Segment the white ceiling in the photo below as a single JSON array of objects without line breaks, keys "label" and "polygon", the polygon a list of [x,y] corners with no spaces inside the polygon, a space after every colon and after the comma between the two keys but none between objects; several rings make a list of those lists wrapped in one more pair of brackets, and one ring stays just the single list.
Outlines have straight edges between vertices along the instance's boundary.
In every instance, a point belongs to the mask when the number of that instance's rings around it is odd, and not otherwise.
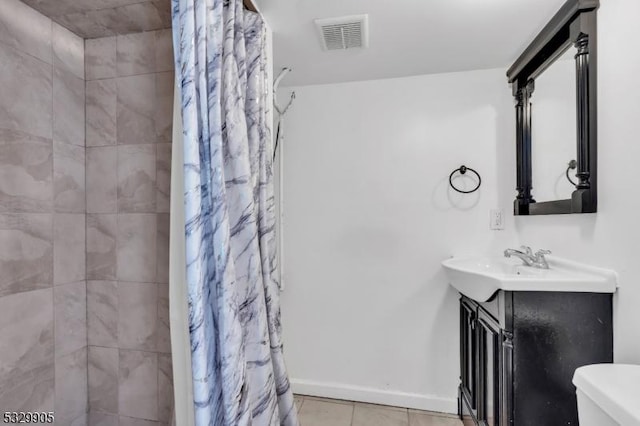
[{"label": "white ceiling", "polygon": [[[276,70],[286,66],[294,70],[282,81],[282,86],[320,84],[502,67],[508,67],[566,0],[254,0],[274,32],[274,58]],[[323,52],[313,19],[365,13],[369,15],[370,44],[368,49],[357,49]]]}]

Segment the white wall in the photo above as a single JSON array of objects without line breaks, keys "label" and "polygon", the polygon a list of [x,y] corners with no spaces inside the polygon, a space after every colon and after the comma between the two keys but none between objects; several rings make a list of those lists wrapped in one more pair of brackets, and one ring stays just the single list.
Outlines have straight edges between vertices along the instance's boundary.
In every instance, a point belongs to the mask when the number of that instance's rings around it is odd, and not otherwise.
[{"label": "white wall", "polygon": [[[282,295],[286,354],[295,391],[304,393],[455,412],[455,391],[458,379],[458,321],[457,296],[447,285],[439,261],[453,254],[499,252],[506,247],[522,244],[551,249],[559,256],[583,260],[619,271],[621,287],[615,299],[615,361],[640,363],[640,284],[638,278],[640,228],[637,223],[640,200],[633,189],[636,161],[640,156],[637,127],[640,111],[636,83],[640,70],[640,41],[633,32],[640,9],[638,0],[604,1],[599,13],[599,212],[595,214],[512,218],[510,214],[515,193],[515,130],[513,105],[504,69],[297,88],[298,98],[287,118],[285,189],[286,268],[287,289]],[[446,188],[449,172],[463,163],[477,169],[484,179],[480,194],[462,196]],[[497,206],[504,208],[508,218],[505,231],[488,230],[488,211]]]},{"label": "white wall", "polygon": [[[282,295],[286,356],[295,388],[299,392],[454,412],[458,374],[458,319],[457,296],[447,285],[439,262],[453,254],[485,252],[498,232],[488,230],[488,210],[496,205],[496,141],[511,133],[513,108],[504,69],[296,88],[297,98],[286,119],[285,162],[285,268],[286,290]],[[478,193],[463,196],[448,188],[449,173],[463,163],[480,171],[484,184]]]}]

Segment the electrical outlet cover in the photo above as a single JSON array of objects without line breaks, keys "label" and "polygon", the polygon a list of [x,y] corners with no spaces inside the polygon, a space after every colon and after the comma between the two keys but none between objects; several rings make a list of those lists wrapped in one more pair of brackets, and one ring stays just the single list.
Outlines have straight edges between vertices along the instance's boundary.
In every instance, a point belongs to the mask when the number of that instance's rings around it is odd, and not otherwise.
[{"label": "electrical outlet cover", "polygon": [[503,230],[504,228],[504,210],[502,209],[494,209],[490,210],[490,229],[493,230]]}]

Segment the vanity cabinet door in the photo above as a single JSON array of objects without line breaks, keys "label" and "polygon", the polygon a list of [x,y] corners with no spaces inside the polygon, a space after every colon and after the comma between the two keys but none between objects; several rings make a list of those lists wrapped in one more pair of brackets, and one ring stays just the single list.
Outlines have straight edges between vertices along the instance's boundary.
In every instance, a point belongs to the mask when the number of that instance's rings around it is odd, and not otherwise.
[{"label": "vanity cabinet door", "polygon": [[478,310],[477,328],[478,340],[478,405],[477,409],[479,424],[485,426],[500,426],[500,387],[501,379],[500,356],[501,349],[500,338],[500,327],[491,317],[481,310]]},{"label": "vanity cabinet door", "polygon": [[461,391],[469,402],[474,416],[476,415],[477,407],[477,345],[476,318],[477,306],[464,299],[461,299],[460,308],[460,326],[461,374]]}]

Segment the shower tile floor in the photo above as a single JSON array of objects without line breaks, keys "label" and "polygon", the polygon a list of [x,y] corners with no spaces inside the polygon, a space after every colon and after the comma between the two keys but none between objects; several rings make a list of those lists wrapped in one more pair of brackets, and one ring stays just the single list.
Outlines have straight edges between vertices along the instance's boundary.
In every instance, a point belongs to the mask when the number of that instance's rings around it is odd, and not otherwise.
[{"label": "shower tile floor", "polygon": [[295,400],[299,415],[300,426],[462,426],[462,422],[454,415],[421,411],[402,408],[377,405],[299,395],[295,395]]}]

